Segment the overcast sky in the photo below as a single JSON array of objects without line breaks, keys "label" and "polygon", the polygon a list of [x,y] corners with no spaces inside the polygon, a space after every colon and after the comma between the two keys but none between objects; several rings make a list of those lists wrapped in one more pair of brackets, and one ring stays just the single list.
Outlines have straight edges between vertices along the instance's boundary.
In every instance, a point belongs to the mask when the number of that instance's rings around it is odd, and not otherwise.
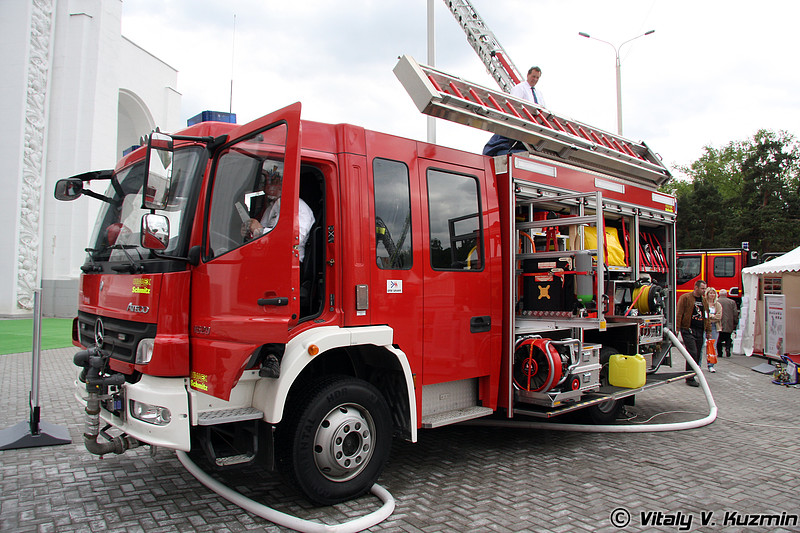
[{"label": "overcast sky", "polygon": [[[759,129],[785,130],[798,137],[800,131],[800,70],[797,66],[799,1],[683,0],[471,0],[476,9],[521,71],[535,64],[544,70],[539,85],[551,110],[607,131],[616,132],[615,54],[611,45],[578,36],[581,31],[616,45],[652,29],[655,33],[626,44],[621,50],[624,135],[636,141],[643,140],[672,167],[697,160],[706,144],[718,147],[751,137]],[[399,56],[405,53],[426,64],[427,0],[227,0],[123,0],[122,34],[177,69],[183,120],[207,109],[228,111],[233,77],[233,109],[241,124],[300,100],[305,118],[322,122],[347,123],[425,141],[426,122],[391,71]],[[443,1],[435,0],[436,68],[496,90],[496,86]],[[437,143],[479,152],[489,134],[464,126],[437,121]]]}]

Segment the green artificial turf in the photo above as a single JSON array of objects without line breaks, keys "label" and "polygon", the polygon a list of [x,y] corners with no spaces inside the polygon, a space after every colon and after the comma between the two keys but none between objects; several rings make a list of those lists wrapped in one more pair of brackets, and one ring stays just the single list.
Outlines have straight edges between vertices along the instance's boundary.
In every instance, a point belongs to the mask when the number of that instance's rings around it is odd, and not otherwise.
[{"label": "green artificial turf", "polygon": [[[0,355],[16,353],[32,352],[33,346],[33,319],[9,319],[0,321]],[[41,350],[68,347],[72,346],[72,319],[43,318],[41,325]]]}]

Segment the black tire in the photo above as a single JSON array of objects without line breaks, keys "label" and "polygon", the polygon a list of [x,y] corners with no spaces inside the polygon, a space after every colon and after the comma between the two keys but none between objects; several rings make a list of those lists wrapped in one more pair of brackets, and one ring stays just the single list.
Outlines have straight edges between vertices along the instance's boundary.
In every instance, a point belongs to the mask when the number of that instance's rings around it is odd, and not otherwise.
[{"label": "black tire", "polygon": [[607,400],[598,404],[595,404],[585,408],[584,411],[588,421],[594,424],[601,425],[613,424],[616,420],[624,407],[624,399],[618,399],[616,400]]},{"label": "black tire", "polygon": [[[605,425],[612,424],[616,421],[624,406],[624,399],[609,400],[586,407],[583,411],[588,422],[598,425]],[[608,384],[608,367],[610,356],[621,352],[610,346],[603,346],[600,351],[599,357],[602,368],[600,374],[600,379],[602,384]]]},{"label": "black tire", "polygon": [[610,356],[621,352],[615,348],[611,346],[602,346],[599,355],[599,361],[601,365],[600,378],[601,384],[608,385],[608,375]]},{"label": "black tire", "polygon": [[381,473],[390,452],[392,435],[391,413],[385,400],[378,390],[368,382],[347,376],[332,376],[318,381],[302,395],[290,419],[286,420],[287,428],[283,442],[288,472],[300,489],[312,502],[323,505],[332,505],[360,496],[370,489]]}]

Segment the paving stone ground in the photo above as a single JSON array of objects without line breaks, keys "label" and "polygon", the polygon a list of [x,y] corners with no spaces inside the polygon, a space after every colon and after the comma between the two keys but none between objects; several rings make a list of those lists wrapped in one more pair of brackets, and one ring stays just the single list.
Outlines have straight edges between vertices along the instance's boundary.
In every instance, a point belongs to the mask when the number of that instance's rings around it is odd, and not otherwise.
[{"label": "paving stone ground", "polygon": [[[737,356],[720,360],[717,374],[706,374],[720,414],[712,425],[687,431],[632,434],[596,434],[524,429],[504,429],[462,426],[421,431],[418,444],[395,441],[388,465],[379,482],[397,499],[394,514],[370,531],[408,532],[497,531],[607,532],[622,531],[800,531],[800,525],[763,522],[756,526],[741,525],[743,520],[760,519],[760,515],[775,514],[787,521],[800,513],[800,389],[771,384],[771,377],[750,370],[762,360]],[[40,402],[43,420],[67,428],[73,441],[68,445],[0,451],[0,532],[103,532],[282,531],[286,530],[246,512],[208,490],[189,474],[171,451],[161,450],[153,457],[145,447],[100,460],[86,451],[82,443],[82,410],[72,394],[74,348],[44,351],[41,360]],[[331,507],[313,507],[276,474],[249,470],[217,475],[217,479],[248,496],[284,512],[326,524],[335,524],[366,514],[380,505],[372,495]],[[703,417],[709,411],[701,391],[678,382],[639,395],[635,406],[628,408],[633,423],[686,421]],[[31,374],[31,354],[0,355],[0,430],[27,419]],[[612,523],[612,517],[630,521],[621,528]]]}]

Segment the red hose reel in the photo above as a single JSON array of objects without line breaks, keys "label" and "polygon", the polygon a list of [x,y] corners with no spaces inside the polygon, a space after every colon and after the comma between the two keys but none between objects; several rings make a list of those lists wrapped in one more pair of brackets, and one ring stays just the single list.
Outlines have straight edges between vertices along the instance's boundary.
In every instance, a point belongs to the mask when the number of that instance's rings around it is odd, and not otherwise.
[{"label": "red hose reel", "polygon": [[518,389],[533,392],[547,392],[564,382],[569,363],[568,358],[561,354],[549,339],[534,337],[529,337],[518,340],[514,354],[513,377],[514,384]]}]

